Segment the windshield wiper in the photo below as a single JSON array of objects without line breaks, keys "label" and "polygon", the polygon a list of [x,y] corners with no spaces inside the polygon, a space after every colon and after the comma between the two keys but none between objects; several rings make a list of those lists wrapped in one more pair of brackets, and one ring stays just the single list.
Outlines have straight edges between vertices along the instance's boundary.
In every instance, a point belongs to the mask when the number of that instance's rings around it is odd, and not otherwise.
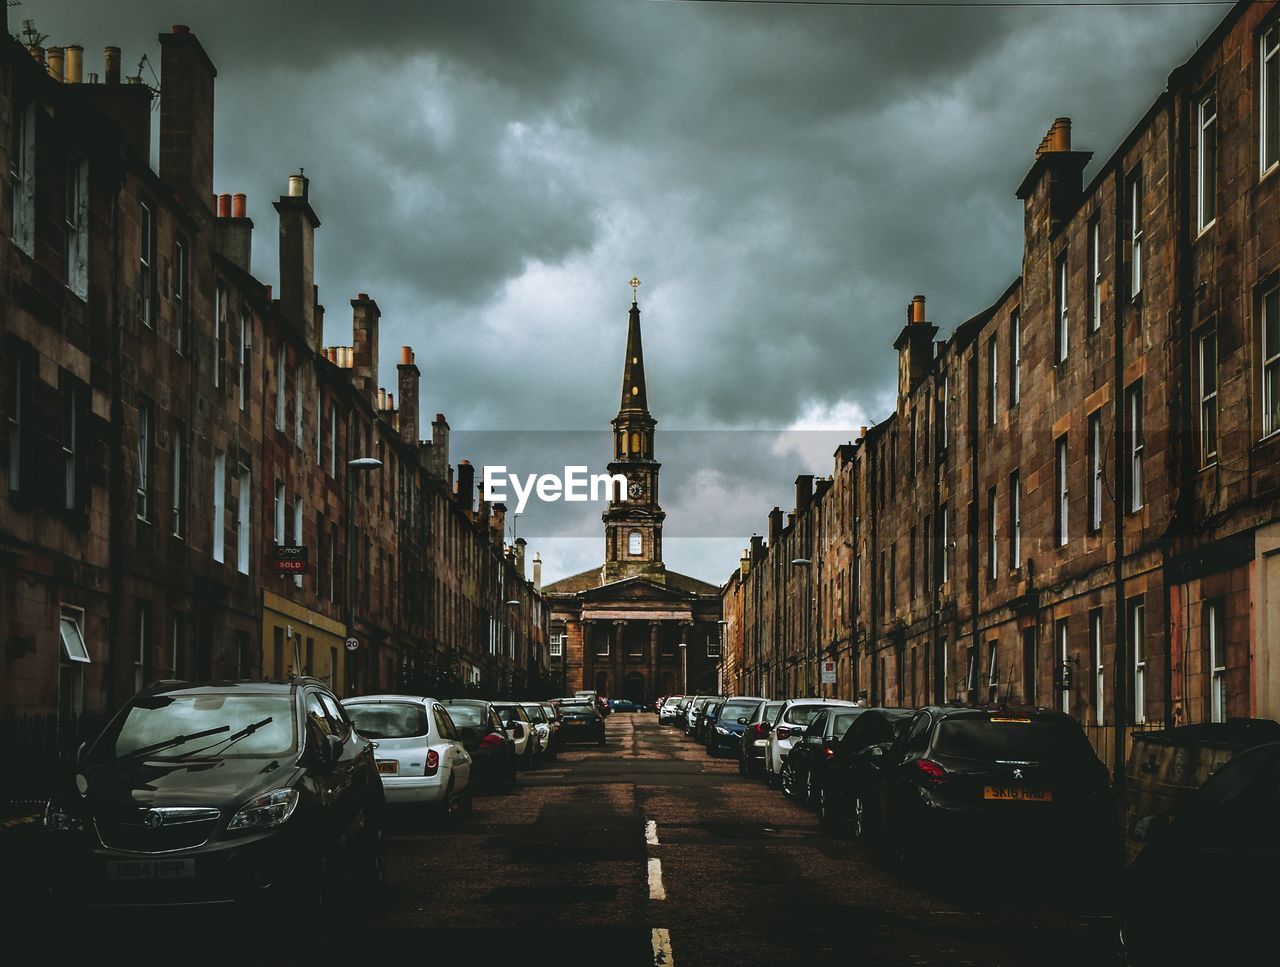
[{"label": "windshield wiper", "polygon": [[139,748],[117,758],[123,760],[141,757],[194,740],[230,730],[230,724],[189,734],[179,734],[161,742]]},{"label": "windshield wiper", "polygon": [[196,756],[220,745],[225,746],[224,750],[237,742],[269,724],[273,721],[273,717],[269,716],[260,721],[247,725],[239,731],[205,747],[175,756],[175,760]]}]

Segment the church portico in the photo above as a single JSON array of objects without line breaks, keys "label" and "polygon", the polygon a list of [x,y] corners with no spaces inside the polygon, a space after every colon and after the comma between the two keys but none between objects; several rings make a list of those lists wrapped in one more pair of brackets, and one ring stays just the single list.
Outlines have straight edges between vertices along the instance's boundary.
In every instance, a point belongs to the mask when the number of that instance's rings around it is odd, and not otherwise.
[{"label": "church portico", "polygon": [[662,559],[662,531],[666,516],[659,503],[660,464],[655,460],[657,420],[649,413],[638,303],[633,300],[630,311],[620,410],[611,422],[614,441],[609,473],[625,475],[629,492],[612,500],[604,514],[605,549],[603,565],[548,585],[542,590],[551,610],[551,636],[562,643],[566,690],[589,688],[609,697],[624,697],[645,705],[661,694],[716,690],[721,604],[717,586],[667,569]]}]

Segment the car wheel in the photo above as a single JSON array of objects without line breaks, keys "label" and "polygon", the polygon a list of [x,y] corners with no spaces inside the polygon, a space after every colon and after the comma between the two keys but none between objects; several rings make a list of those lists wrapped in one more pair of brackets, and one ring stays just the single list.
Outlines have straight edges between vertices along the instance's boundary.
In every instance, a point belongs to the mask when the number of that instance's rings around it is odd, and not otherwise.
[{"label": "car wheel", "polygon": [[601,747],[605,746],[606,742],[606,737],[603,733],[598,736],[597,745]]},{"label": "car wheel", "polygon": [[794,769],[789,762],[784,762],[781,767],[781,771],[778,783],[786,797],[794,799],[797,792],[796,779]]},{"label": "car wheel", "polygon": [[817,800],[817,808],[820,827],[831,828],[833,819],[831,807],[832,805],[830,796],[825,785],[819,788]]},{"label": "car wheel", "polygon": [[860,793],[854,793],[853,797],[851,814],[851,830],[854,838],[861,841],[867,839],[867,826],[865,801]]},{"label": "car wheel", "polygon": [[526,770],[534,768],[535,762],[534,747],[531,741],[527,746],[524,758],[523,766]]},{"label": "car wheel", "polygon": [[745,758],[741,754],[738,758],[738,770],[740,776],[747,776],[749,773],[749,769]]},{"label": "car wheel", "polygon": [[361,866],[358,876],[360,891],[360,902],[372,908],[386,884],[387,877],[385,845],[383,824],[380,817],[368,831],[364,854],[361,858]]},{"label": "car wheel", "polygon": [[813,773],[811,770],[807,773],[805,785],[804,800],[805,804],[812,807],[817,805],[817,791]]}]

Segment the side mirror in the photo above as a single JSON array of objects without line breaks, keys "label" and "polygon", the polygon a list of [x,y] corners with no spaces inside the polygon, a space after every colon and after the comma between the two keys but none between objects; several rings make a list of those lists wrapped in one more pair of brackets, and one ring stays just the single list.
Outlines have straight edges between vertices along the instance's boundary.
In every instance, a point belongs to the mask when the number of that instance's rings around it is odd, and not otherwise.
[{"label": "side mirror", "polygon": [[868,754],[873,757],[880,757],[884,756],[887,750],[883,745],[874,745],[868,748]]},{"label": "side mirror", "polygon": [[1130,837],[1138,842],[1147,843],[1155,842],[1166,836],[1170,825],[1170,816],[1166,814],[1157,814],[1142,817],[1135,820],[1130,831]]},{"label": "side mirror", "polygon": [[747,718],[743,717],[737,718],[737,724],[746,725],[748,722]]}]

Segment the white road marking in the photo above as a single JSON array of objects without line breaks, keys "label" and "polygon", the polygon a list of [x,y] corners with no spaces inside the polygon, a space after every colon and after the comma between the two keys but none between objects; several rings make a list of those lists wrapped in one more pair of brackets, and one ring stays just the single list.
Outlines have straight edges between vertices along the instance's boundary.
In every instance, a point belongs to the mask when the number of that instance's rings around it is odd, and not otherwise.
[{"label": "white road marking", "polygon": [[651,900],[666,900],[666,894],[662,879],[661,861],[657,858],[649,858],[648,863],[648,885]]},{"label": "white road marking", "polygon": [[646,822],[645,835],[645,840],[647,845],[654,846],[660,845],[658,838],[656,821],[650,820]]},{"label": "white road marking", "polygon": [[665,928],[653,928],[652,933],[652,947],[654,967],[674,967],[674,959],[670,940],[669,931]]}]

